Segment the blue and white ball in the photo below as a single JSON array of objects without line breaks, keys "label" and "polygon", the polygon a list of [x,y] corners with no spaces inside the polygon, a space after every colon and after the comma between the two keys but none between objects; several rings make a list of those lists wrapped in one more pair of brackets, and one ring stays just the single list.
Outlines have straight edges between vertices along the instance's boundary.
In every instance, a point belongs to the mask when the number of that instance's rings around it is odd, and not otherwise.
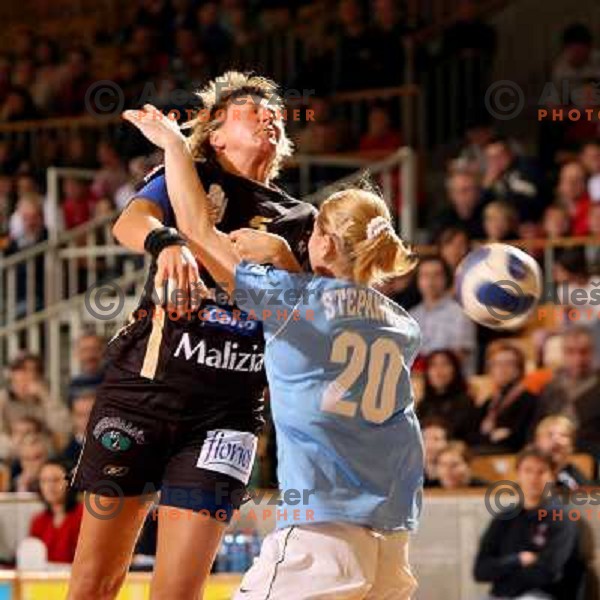
[{"label": "blue and white ball", "polygon": [[457,299],[465,312],[471,319],[480,324],[493,329],[506,330],[517,329],[523,326],[531,316],[542,294],[542,276],[540,268],[535,259],[525,252],[508,244],[494,243],[477,248],[469,253],[457,268],[455,286]]}]

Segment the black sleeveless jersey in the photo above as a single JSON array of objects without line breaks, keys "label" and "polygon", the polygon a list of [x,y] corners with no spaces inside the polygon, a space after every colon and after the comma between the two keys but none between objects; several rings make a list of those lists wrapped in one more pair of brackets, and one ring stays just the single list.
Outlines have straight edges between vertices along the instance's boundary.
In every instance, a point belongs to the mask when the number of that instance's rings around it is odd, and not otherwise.
[{"label": "black sleeveless jersey", "polygon": [[[203,300],[198,314],[173,318],[155,306],[154,281],[156,266],[154,262],[150,269],[144,293],[133,319],[110,343],[108,352],[109,368],[108,378],[117,388],[119,379],[138,376],[179,391],[180,397],[171,401],[179,407],[198,398],[219,401],[225,407],[246,400],[260,399],[266,382],[264,367],[264,341],[261,322],[247,318],[234,306],[223,304],[224,294],[217,294],[216,300]],[[308,243],[317,210],[312,205],[294,199],[276,187],[267,187],[248,179],[226,172],[217,163],[197,163],[198,173],[212,205],[218,228],[227,233],[243,227],[265,230],[286,238],[299,263],[308,264]],[[134,197],[153,201],[162,208],[164,225],[178,227],[166,190],[164,170],[161,166],[149,175]],[[210,288],[214,284],[208,273],[202,272],[202,278]]]}]

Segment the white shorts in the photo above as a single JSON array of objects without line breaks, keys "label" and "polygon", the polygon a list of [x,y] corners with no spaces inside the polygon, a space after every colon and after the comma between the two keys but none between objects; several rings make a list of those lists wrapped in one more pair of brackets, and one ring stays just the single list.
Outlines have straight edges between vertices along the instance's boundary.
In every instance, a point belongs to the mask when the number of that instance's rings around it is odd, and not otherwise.
[{"label": "white shorts", "polygon": [[382,532],[356,525],[344,523],[323,523],[311,525],[293,526],[273,532],[266,537],[262,545],[260,555],[246,574],[234,599],[240,600],[405,600],[409,598],[416,588],[416,580],[411,572],[408,560],[408,546],[409,534],[405,532]]}]

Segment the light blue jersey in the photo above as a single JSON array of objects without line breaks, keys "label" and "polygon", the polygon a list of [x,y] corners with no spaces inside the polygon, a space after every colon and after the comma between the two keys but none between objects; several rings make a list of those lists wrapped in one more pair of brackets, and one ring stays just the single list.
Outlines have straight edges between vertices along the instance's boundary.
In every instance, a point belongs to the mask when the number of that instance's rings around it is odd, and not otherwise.
[{"label": "light blue jersey", "polygon": [[346,521],[386,530],[415,529],[420,511],[423,475],[423,457],[421,433],[414,411],[409,369],[418,349],[420,334],[418,325],[403,309],[375,290],[342,280],[288,272],[244,262],[236,270],[236,304],[253,317],[263,320],[266,343],[265,362],[270,391],[271,408],[277,436],[279,484],[286,502],[278,507],[277,527],[319,522]]}]

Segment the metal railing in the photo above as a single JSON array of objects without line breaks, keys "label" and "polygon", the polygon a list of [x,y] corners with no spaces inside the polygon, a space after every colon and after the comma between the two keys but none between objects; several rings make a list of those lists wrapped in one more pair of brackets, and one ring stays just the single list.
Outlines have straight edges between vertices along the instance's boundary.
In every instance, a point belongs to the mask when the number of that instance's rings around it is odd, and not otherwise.
[{"label": "metal railing", "polygon": [[408,147],[403,147],[385,158],[374,163],[370,159],[360,155],[352,156],[297,156],[295,161],[300,171],[300,188],[303,193],[311,187],[311,170],[317,167],[339,167],[352,168],[354,172],[331,183],[308,195],[301,193],[302,198],[317,205],[332,193],[349,186],[359,184],[367,178],[369,182],[378,186],[392,214],[396,219],[396,227],[406,241],[415,241],[417,190],[417,159],[415,151]]},{"label": "metal railing", "polygon": [[[68,231],[60,231],[55,227],[50,227],[48,240],[8,257],[0,257],[0,366],[24,347],[44,357],[52,392],[59,395],[62,380],[78,369],[72,353],[65,357],[64,345],[76,340],[86,323],[101,333],[112,331],[125,320],[140,293],[147,266],[143,259],[116,244],[111,233],[112,224],[117,215],[116,211],[111,215],[95,219]],[[403,236],[412,240],[414,223],[416,192],[416,161],[414,152],[408,148],[402,148],[374,164],[368,157],[298,156],[295,161],[302,174],[307,190],[311,187],[311,171],[317,167],[340,165],[352,170],[351,174],[309,195],[303,194],[307,201],[317,203],[334,190],[357,182],[368,172],[372,179],[380,184],[383,194],[395,215],[399,197],[409,200],[401,204],[401,221]],[[85,314],[85,292],[96,286],[115,283],[128,290],[123,309],[106,321],[94,319]],[[48,213],[52,225],[58,221],[60,177],[94,178],[94,171],[51,167],[47,172]],[[43,292],[36,287],[40,279],[44,281]]]}]

